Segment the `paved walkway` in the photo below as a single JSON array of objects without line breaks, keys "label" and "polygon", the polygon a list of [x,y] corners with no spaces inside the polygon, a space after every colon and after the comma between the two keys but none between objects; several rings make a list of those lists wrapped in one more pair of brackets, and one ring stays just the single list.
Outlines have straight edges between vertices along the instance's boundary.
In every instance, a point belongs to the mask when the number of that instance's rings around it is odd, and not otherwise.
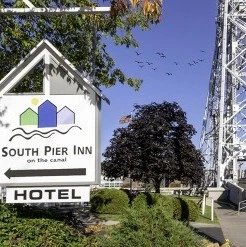
[{"label": "paved walkway", "polygon": [[215,211],[219,220],[222,231],[224,235],[225,239],[229,239],[233,246],[238,247],[246,247],[246,212],[240,212],[239,216],[238,213],[236,209],[234,209],[228,205],[223,203],[218,203],[216,204],[215,205]]},{"label": "paved walkway", "polygon": [[223,243],[225,239],[229,239],[230,242],[233,247],[246,247],[246,212],[240,212],[239,217],[237,210],[227,204],[223,203],[215,203],[215,212],[219,220],[219,224],[209,224],[191,223],[191,227],[192,226],[197,229],[200,235],[203,235],[213,242],[221,244]]},{"label": "paved walkway", "polygon": [[220,224],[207,224],[194,222],[190,222],[191,227],[195,229],[196,232],[200,235],[204,237],[210,241],[214,243],[219,243],[219,245],[222,245],[224,243],[225,239],[225,238],[222,231]]}]

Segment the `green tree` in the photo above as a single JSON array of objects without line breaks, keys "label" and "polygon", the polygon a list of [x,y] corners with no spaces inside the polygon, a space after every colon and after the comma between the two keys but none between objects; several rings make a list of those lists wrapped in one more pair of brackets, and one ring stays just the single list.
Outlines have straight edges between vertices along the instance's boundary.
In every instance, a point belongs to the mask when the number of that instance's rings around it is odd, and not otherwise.
[{"label": "green tree", "polygon": [[[103,85],[108,87],[114,85],[118,82],[125,83],[138,90],[141,84],[142,79],[126,77],[123,71],[117,67],[107,51],[106,38],[111,38],[116,45],[123,45],[127,47],[137,47],[138,45],[132,34],[132,30],[137,27],[144,29],[148,29],[150,25],[158,22],[161,15],[161,2],[158,0],[153,1],[147,0],[112,0],[107,4],[111,5],[111,11],[110,15],[96,14],[91,15],[75,14],[54,16],[28,15],[8,16],[0,15],[0,32],[1,36],[0,43],[0,79],[4,76],[36,45],[43,39],[47,39],[67,58],[73,63],[75,67],[86,75],[92,78],[96,86]],[[57,1],[43,0],[32,0],[31,2],[37,7],[44,7],[42,3],[48,7],[98,7],[99,3],[89,0],[61,0]],[[21,8],[26,7],[22,0],[2,0],[0,3],[0,8],[7,8],[17,7]],[[40,90],[41,85],[30,86],[27,80],[18,89],[19,91],[32,90]]]},{"label": "green tree", "polygon": [[135,105],[134,113],[133,119],[127,127],[115,130],[109,145],[103,154],[105,159],[102,163],[102,171],[106,177],[125,177],[129,176],[134,180],[138,180],[147,183],[153,183],[156,192],[160,192],[160,187],[164,178],[171,180],[179,179],[188,184],[199,183],[203,175],[203,161],[200,153],[192,143],[191,138],[196,132],[192,125],[187,123],[186,114],[177,103],[173,103],[163,102],[162,104],[152,103],[148,105]]}]

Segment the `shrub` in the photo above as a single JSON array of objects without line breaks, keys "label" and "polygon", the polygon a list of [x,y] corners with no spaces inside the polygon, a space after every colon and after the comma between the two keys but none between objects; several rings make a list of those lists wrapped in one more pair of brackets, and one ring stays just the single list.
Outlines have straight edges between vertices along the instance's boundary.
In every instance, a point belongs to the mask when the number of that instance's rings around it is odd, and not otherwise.
[{"label": "shrub", "polygon": [[123,191],[115,189],[103,189],[98,191],[92,196],[91,201],[91,211],[94,212],[98,213],[115,214],[119,214],[123,212],[129,205],[129,200],[127,194]]},{"label": "shrub", "polygon": [[152,194],[147,192],[143,193],[142,193],[136,196],[135,199],[134,199],[132,204],[133,208],[146,208],[150,207],[154,204]]},{"label": "shrub", "polygon": [[130,190],[129,189],[121,188],[120,189],[120,190],[127,194],[127,195],[130,199]]},{"label": "shrub", "polygon": [[196,221],[198,219],[200,212],[199,206],[193,201],[191,200],[186,199],[178,198],[180,201],[181,206],[182,210],[181,209],[182,213],[181,218],[183,220],[192,221]]},{"label": "shrub", "polygon": [[165,196],[160,194],[154,193],[142,193],[136,197],[133,202],[133,208],[137,209],[140,208],[146,208],[154,206],[160,206],[165,213],[165,214],[170,216],[176,219],[181,219],[181,206],[180,202],[177,198],[169,196]]},{"label": "shrub", "polygon": [[160,206],[165,213],[165,214],[170,216],[174,218],[174,219],[188,221],[194,221],[198,219],[200,211],[199,207],[194,201],[186,199],[178,198],[170,196],[166,196],[155,193],[142,193],[136,197],[133,202],[133,208],[138,209],[142,209],[151,207],[156,206]]},{"label": "shrub", "polygon": [[[27,247],[40,246],[52,247],[57,246],[64,246],[68,247],[71,246],[75,247],[81,246],[79,247],[85,246],[84,243],[87,240],[72,228],[61,221],[55,220],[50,217],[46,218],[46,213],[45,211],[42,217],[42,210],[39,210],[37,214],[36,213],[35,207],[24,207],[21,205],[10,205],[0,204],[0,222],[1,220],[0,229],[0,239],[1,247],[6,247],[23,246]],[[32,215],[36,217],[32,219]]]},{"label": "shrub", "polygon": [[117,246],[132,247],[130,246],[139,247],[154,247],[159,246],[174,247],[172,246],[179,247],[184,246],[189,247],[193,247],[200,246],[199,240],[194,234],[190,228],[186,227],[183,223],[166,216],[165,213],[159,205],[154,207],[137,209],[132,208],[127,210],[119,226],[109,231],[105,236],[100,238],[100,247],[113,247]]},{"label": "shrub", "polygon": [[193,201],[191,200],[173,197],[171,196],[166,196],[154,193],[142,193],[136,197],[133,202],[133,208],[138,209],[142,209],[151,207],[156,206],[160,206],[165,213],[170,216],[174,218],[174,219],[186,221],[194,221],[198,219],[200,212],[199,206]]},{"label": "shrub", "polygon": [[173,212],[173,218],[179,220],[183,219],[182,218],[182,209],[181,204],[179,199],[175,197],[170,197],[172,198]]},{"label": "shrub", "polygon": [[189,215],[188,220],[191,221],[196,221],[198,219],[200,212],[199,206],[193,201],[191,200],[186,200],[187,206],[188,204]]}]

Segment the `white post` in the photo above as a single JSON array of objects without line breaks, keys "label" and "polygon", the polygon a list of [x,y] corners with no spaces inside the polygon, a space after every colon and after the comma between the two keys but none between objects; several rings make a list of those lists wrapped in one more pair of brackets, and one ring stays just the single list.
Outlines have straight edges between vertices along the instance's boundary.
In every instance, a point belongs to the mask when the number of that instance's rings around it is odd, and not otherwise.
[{"label": "white post", "polygon": [[212,197],[211,200],[211,221],[214,221],[214,201]]},{"label": "white post", "polygon": [[206,214],[205,213],[206,200],[206,196],[204,192],[202,204],[202,215]]}]

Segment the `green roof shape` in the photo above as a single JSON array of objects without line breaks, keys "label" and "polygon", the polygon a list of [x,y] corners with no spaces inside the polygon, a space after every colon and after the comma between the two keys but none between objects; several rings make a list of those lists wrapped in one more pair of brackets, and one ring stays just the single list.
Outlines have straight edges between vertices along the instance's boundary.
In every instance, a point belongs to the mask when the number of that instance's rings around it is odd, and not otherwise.
[{"label": "green roof shape", "polygon": [[29,108],[26,110],[21,114],[20,115],[20,124],[21,126],[26,125],[36,125],[37,127],[38,121],[38,114],[30,108]]}]

